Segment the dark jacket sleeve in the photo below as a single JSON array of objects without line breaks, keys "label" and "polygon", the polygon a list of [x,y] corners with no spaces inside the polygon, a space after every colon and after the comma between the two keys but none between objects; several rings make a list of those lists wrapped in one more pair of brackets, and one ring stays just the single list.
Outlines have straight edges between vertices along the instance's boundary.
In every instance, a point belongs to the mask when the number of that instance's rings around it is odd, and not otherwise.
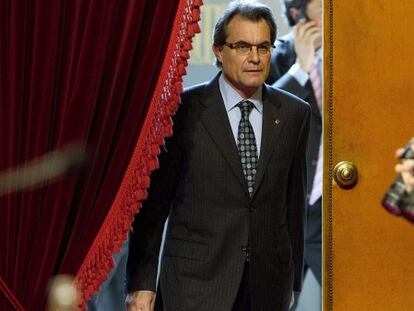
[{"label": "dark jacket sleeve", "polygon": [[306,108],[303,114],[301,130],[300,130],[296,147],[296,151],[289,174],[288,201],[288,226],[289,234],[292,240],[292,244],[294,267],[294,291],[300,291],[302,287],[304,254],[304,237],[306,221],[305,213],[307,186],[307,179],[306,156],[309,132],[310,118],[310,106],[306,104]]},{"label": "dark jacket sleeve", "polygon": [[160,167],[151,174],[151,182],[147,200],[143,202],[143,206],[135,218],[130,236],[129,250],[126,275],[126,286],[128,292],[143,290],[147,290],[156,291],[156,285],[158,261],[164,225],[169,213],[172,198],[175,190],[174,186],[178,173],[180,158],[180,149],[176,141],[176,135],[167,139],[159,158]]}]

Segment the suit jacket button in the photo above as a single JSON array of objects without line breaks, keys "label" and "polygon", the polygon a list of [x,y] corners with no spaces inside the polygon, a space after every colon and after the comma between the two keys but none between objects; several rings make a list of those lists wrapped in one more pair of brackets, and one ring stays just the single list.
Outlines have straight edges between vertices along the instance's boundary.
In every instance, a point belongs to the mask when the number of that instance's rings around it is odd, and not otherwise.
[{"label": "suit jacket button", "polygon": [[241,247],[241,251],[244,252],[248,251],[247,250],[247,246],[243,245]]},{"label": "suit jacket button", "polygon": [[312,166],[314,166],[318,163],[317,162],[316,160],[312,160],[312,163],[311,161]]}]

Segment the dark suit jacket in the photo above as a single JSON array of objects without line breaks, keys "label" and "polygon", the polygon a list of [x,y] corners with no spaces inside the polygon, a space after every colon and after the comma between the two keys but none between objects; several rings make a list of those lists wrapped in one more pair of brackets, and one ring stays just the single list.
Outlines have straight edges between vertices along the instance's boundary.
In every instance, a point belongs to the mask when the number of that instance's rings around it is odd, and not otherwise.
[{"label": "dark suit jacket", "polygon": [[[310,80],[303,86],[299,84],[297,80],[287,72],[295,62],[296,58],[292,33],[289,34],[278,39],[272,56],[271,69],[267,83],[296,95],[310,104],[312,112],[310,122],[310,129],[307,159],[308,177],[308,198],[310,197],[318,158],[319,147],[321,142],[322,128],[322,119],[321,114],[318,108],[312,85]],[[321,282],[321,205],[320,201],[314,209],[309,211],[307,225],[306,252],[306,261],[311,267],[317,278]]]},{"label": "dark suit jacket", "polygon": [[160,169],[152,174],[149,197],[140,213],[136,217],[133,227],[135,232],[131,238],[127,272],[128,290],[155,290],[158,251],[165,219],[169,215],[169,221],[160,273],[160,287],[165,310],[212,311],[230,311],[237,294],[245,263],[245,246],[250,245],[250,275],[252,310],[260,311],[288,310],[292,289],[300,291],[302,283],[304,232],[304,212],[306,189],[306,169],[305,156],[308,133],[310,110],[306,103],[283,91],[263,85],[263,119],[262,142],[253,196],[249,196],[235,142],[219,88],[218,76],[208,83],[193,87],[182,94],[182,103],[174,121],[174,136],[166,142],[166,151],[160,156]]}]

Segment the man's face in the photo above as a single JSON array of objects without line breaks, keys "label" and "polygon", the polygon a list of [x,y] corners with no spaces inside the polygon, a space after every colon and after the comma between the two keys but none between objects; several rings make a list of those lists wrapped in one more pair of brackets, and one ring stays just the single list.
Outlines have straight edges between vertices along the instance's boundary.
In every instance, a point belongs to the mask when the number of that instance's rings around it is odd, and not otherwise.
[{"label": "man's face", "polygon": [[[222,63],[222,71],[226,79],[236,90],[242,97],[247,98],[251,96],[266,80],[269,73],[271,52],[264,54],[258,53],[257,48],[253,47],[251,51],[246,55],[240,55],[236,50],[226,46],[217,46],[213,45],[213,50],[217,59]],[[271,44],[270,39],[270,29],[264,19],[257,22],[253,22],[237,15],[229,22],[227,29],[227,35],[226,42],[229,43],[245,42],[254,45],[265,44],[263,43]]]},{"label": "man's face", "polygon": [[322,0],[311,0],[308,4],[306,8],[306,13],[310,20],[316,22],[318,28],[322,29],[322,11],[323,9],[322,4]]}]

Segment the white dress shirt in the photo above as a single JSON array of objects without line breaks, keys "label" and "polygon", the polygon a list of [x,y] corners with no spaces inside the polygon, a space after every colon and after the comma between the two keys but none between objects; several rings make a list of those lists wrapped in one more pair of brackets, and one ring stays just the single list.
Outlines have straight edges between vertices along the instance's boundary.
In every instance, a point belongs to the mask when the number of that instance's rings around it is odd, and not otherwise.
[{"label": "white dress shirt", "polygon": [[251,112],[249,116],[249,120],[252,126],[254,132],[257,148],[257,154],[259,158],[261,144],[262,130],[263,110],[262,91],[262,87],[259,87],[257,91],[249,98],[243,98],[225,78],[223,74],[219,77],[219,84],[220,92],[222,96],[229,120],[234,138],[237,145],[237,139],[238,129],[241,117],[241,111],[236,105],[243,100],[248,100],[254,104],[254,108]]}]

